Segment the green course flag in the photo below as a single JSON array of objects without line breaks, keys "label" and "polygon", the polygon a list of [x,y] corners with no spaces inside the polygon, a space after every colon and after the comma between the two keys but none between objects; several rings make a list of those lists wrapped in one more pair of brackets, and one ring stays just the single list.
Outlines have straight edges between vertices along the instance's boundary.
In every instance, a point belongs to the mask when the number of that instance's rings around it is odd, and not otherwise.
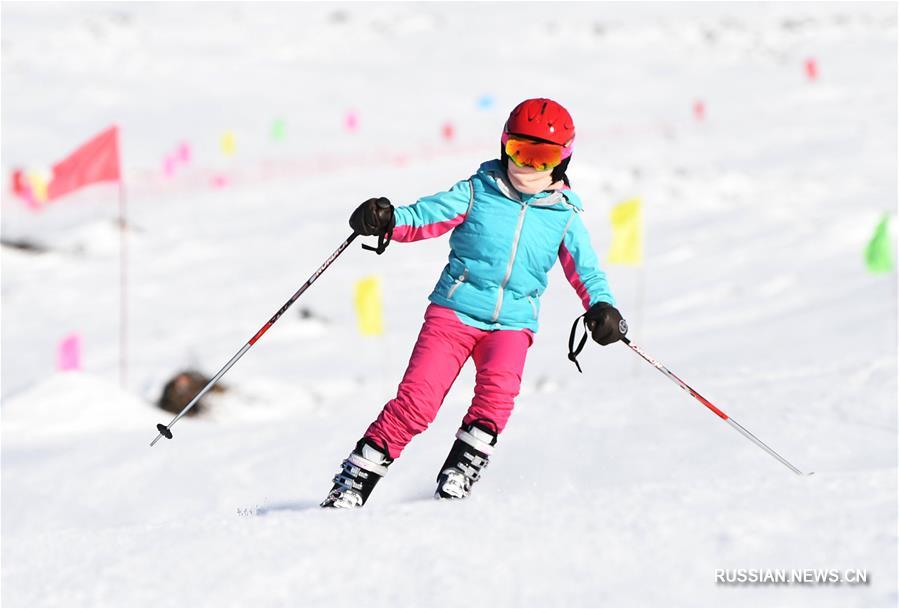
[{"label": "green course flag", "polygon": [[279,118],[274,121],[271,128],[271,135],[272,139],[277,140],[281,140],[285,139],[286,135],[286,124],[285,120]]},{"label": "green course flag", "polygon": [[889,215],[885,215],[876,228],[873,236],[867,246],[865,252],[865,257],[868,270],[873,273],[887,273],[892,271],[894,267],[894,260],[892,244],[889,233]]}]

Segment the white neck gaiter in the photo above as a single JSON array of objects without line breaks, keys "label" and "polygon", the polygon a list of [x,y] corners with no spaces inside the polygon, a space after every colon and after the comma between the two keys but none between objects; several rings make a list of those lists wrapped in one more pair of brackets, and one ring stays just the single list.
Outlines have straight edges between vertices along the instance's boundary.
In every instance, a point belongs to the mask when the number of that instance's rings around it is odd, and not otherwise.
[{"label": "white neck gaiter", "polygon": [[552,176],[552,170],[540,171],[530,167],[519,167],[509,159],[507,162],[507,174],[512,185],[517,191],[526,194],[535,194],[544,190],[550,189],[557,190],[563,187],[564,183],[560,181],[553,183]]}]

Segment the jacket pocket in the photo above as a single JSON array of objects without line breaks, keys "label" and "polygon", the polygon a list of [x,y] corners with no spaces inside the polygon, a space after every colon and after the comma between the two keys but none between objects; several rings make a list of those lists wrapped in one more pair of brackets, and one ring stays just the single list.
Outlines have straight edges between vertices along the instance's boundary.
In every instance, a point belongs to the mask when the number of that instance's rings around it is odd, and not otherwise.
[{"label": "jacket pocket", "polygon": [[447,298],[451,299],[456,291],[459,287],[465,280],[467,278],[468,270],[466,267],[460,275],[459,275],[451,286],[447,293]]},{"label": "jacket pocket", "polygon": [[534,296],[529,295],[527,298],[531,306],[534,318],[536,319],[538,316],[538,309]]}]

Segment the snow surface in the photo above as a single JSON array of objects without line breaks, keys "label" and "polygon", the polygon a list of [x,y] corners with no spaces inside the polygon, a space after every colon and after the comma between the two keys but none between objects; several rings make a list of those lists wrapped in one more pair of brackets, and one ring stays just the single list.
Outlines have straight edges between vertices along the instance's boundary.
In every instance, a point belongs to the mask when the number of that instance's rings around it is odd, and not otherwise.
[{"label": "snow surface", "polygon": [[[3,239],[28,239],[49,248],[43,255],[2,248],[2,603],[7,606],[593,605],[598,606],[890,606],[897,597],[897,277],[866,275],[861,253],[882,213],[896,211],[896,4],[444,4],[2,3],[2,171],[50,164],[111,122],[121,125],[129,214],[129,368],[126,388],[118,387],[118,242],[115,187],[94,186],[35,214],[3,191]],[[171,419],[152,405],[170,376],[189,366],[214,374],[347,236],[346,217],[359,200],[382,193],[400,204],[448,187],[494,154],[505,113],[523,97],[550,95],[569,105],[580,130],[570,176],[587,205],[585,219],[601,255],[609,243],[608,210],[626,197],[644,198],[648,258],[644,268],[609,267],[610,281],[638,344],[813,477],[796,477],[619,344],[585,351],[581,376],[565,358],[567,331],[580,303],[556,268],[516,409],[486,476],[463,504],[432,501],[433,481],[472,393],[473,371],[467,366],[431,428],[411,444],[361,512],[319,511],[333,472],[400,380],[430,291],[446,258],[446,239],[393,247],[380,258],[353,245],[226,377],[227,393],[212,397],[210,417],[179,421],[172,439],[149,449],[155,423]],[[869,585],[716,586],[715,569],[867,569]],[[386,337],[366,340],[355,332],[353,282],[373,273],[384,280]],[[73,331],[84,336],[84,372],[55,373],[56,342]],[[162,175],[162,159],[182,141],[192,142],[194,161],[170,180]],[[237,156],[223,159],[216,139],[229,128],[237,135]],[[276,117],[286,119],[287,140],[271,142],[268,127]],[[821,79],[810,84],[801,67],[808,56],[818,60]],[[342,131],[343,116],[352,109],[360,116],[357,134]],[[695,98],[708,107],[705,122],[690,116]],[[439,139],[445,121],[455,124],[455,142]]]}]

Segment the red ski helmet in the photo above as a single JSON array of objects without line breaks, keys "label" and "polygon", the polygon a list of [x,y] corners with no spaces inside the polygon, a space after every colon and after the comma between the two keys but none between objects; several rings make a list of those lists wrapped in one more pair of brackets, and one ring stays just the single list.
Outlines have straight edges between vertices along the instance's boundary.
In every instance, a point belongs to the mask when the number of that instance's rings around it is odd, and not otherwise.
[{"label": "red ski helmet", "polygon": [[574,122],[568,111],[561,104],[546,98],[536,98],[525,100],[517,105],[511,112],[504,126],[504,133],[519,135],[546,141],[563,146],[570,143],[575,134]]}]

